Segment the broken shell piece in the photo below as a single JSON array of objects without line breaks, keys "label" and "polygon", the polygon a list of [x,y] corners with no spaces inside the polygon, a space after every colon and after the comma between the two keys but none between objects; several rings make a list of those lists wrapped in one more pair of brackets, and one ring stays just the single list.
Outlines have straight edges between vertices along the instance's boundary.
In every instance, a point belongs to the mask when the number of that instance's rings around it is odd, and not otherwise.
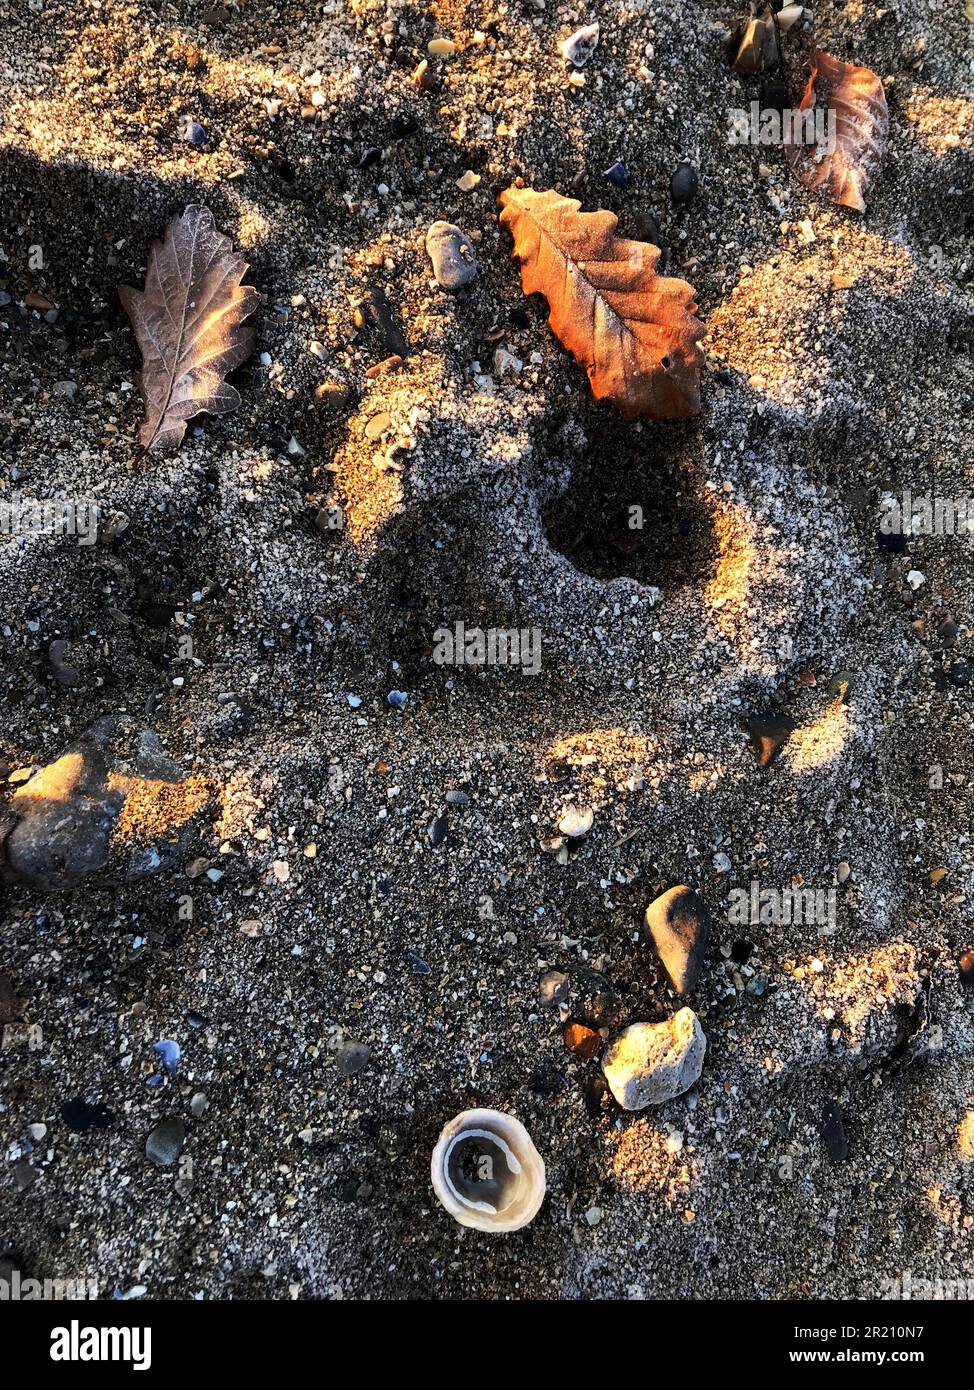
[{"label": "broken shell piece", "polygon": [[591,807],[578,807],[570,804],[566,809],[558,823],[558,831],[570,838],[579,838],[588,834],[592,827],[594,819],[594,813]]},{"label": "broken shell piece", "polygon": [[804,6],[797,4],[787,4],[779,11],[776,17],[778,27],[782,32],[786,32],[805,17],[806,11]]},{"label": "broken shell piece", "polygon": [[561,43],[560,50],[564,59],[572,63],[574,67],[581,68],[588,62],[598,45],[600,30],[598,21],[581,27]]},{"label": "broken shell piece", "polygon": [[435,1196],[460,1225],[501,1234],[527,1225],[537,1215],[545,1195],[545,1166],[524,1126],[514,1117],[492,1109],[471,1109],[460,1113],[444,1127],[432,1155],[431,1174]]},{"label": "broken shell piece", "polygon": [[730,49],[732,65],[737,71],[746,76],[752,76],[767,66],[771,66],[777,61],[778,53],[777,40],[772,17],[762,15],[743,22],[735,28],[731,38]]}]

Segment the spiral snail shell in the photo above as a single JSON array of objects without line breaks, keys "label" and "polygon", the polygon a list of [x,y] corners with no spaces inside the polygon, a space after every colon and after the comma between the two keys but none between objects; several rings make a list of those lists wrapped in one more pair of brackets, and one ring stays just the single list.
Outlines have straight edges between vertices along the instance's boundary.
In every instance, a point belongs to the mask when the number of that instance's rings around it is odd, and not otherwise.
[{"label": "spiral snail shell", "polygon": [[537,1214],[545,1195],[545,1165],[524,1126],[514,1117],[492,1109],[471,1109],[460,1113],[443,1128],[431,1158],[431,1175],[435,1194],[442,1205],[461,1225],[497,1233],[511,1232],[528,1224]]}]

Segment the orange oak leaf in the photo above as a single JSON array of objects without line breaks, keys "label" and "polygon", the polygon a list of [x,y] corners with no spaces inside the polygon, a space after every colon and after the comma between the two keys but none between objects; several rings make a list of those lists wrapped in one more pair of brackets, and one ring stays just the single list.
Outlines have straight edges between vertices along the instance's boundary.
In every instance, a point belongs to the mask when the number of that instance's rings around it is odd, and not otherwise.
[{"label": "orange oak leaf", "polygon": [[867,68],[846,64],[815,47],[812,52],[812,71],[798,110],[806,115],[795,119],[785,137],[785,155],[798,180],[813,191],[822,189],[834,202],[861,212],[865,209],[865,194],[878,173],[885,151],[889,127],[888,107],[881,78]]},{"label": "orange oak leaf", "polygon": [[552,191],[539,192],[513,186],[501,193],[501,223],[511,229],[525,293],[541,292],[549,303],[549,322],[558,339],[586,369],[595,398],[607,399],[626,417],[681,418],[698,412],[702,353],[698,343],[707,330],[696,314],[695,293],[682,279],[658,276],[655,269],[660,253],[657,247],[616,236],[617,216],[607,211],[581,213],[579,202]]},{"label": "orange oak leaf", "polygon": [[143,369],[136,379],[145,405],[145,418],[139,430],[143,453],[159,453],[176,448],[184,437],[187,420],[200,413],[227,414],[239,407],[239,393],[224,381],[226,374],[246,359],[253,349],[254,331],[243,323],[261,299],[256,288],[239,284],[249,267],[232,249],[231,241],[216,230],[211,210],[191,204],[170,225],[162,242],[155,243],[150,254],[143,292],[123,286],[119,292],[143,356]]}]

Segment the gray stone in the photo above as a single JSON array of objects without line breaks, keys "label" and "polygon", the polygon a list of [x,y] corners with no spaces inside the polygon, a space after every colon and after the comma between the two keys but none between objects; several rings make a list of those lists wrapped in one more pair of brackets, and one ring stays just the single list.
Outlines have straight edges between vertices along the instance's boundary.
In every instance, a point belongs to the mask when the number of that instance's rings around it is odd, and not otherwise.
[{"label": "gray stone", "polygon": [[433,265],[434,276],[441,287],[451,291],[456,290],[467,284],[476,276],[478,268],[474,250],[469,238],[460,228],[443,221],[436,221],[429,227],[426,237],[426,249]]},{"label": "gray stone", "polygon": [[690,1008],[683,1008],[669,1019],[659,1023],[636,1023],[623,1030],[610,1044],[603,1058],[603,1071],[613,1096],[624,1110],[638,1110],[671,1100],[687,1091],[701,1076],[707,1041],[696,1015]]},{"label": "gray stone", "polygon": [[695,990],[710,934],[710,919],[706,905],[701,896],[685,884],[670,889],[655,899],[646,910],[645,923],[659,957],[677,993],[686,994]]},{"label": "gray stone", "polygon": [[348,1041],[343,1044],[337,1055],[337,1063],[340,1073],[344,1076],[351,1076],[363,1070],[370,1059],[371,1049],[366,1045],[358,1042]]},{"label": "gray stone", "polygon": [[148,1158],[158,1166],[171,1166],[176,1160],[185,1142],[185,1124],[180,1116],[170,1116],[165,1119],[151,1131],[146,1142],[145,1151]]}]

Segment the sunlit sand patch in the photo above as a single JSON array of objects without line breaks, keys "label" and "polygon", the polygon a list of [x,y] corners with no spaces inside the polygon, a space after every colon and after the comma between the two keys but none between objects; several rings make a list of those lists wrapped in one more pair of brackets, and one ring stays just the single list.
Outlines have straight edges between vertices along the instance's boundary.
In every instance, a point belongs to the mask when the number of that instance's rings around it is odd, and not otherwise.
[{"label": "sunlit sand patch", "polygon": [[820,769],[837,761],[845,748],[851,729],[851,722],[848,707],[839,700],[835,700],[818,719],[795,730],[791,735],[783,751],[783,755],[793,772],[800,774]]},{"label": "sunlit sand patch", "polygon": [[915,96],[905,104],[904,111],[910,123],[910,133],[920,140],[935,155],[942,156],[959,147],[970,148],[974,140],[974,99],[931,94]]},{"label": "sunlit sand patch", "polygon": [[213,828],[214,837],[219,841],[241,839],[254,830],[259,822],[263,826],[265,815],[265,803],[255,790],[248,773],[240,769],[230,777],[227,782],[216,789],[219,810]]},{"label": "sunlit sand patch", "polygon": [[958,1127],[956,1141],[957,1150],[963,1162],[974,1162],[974,1110],[968,1110],[965,1114]]},{"label": "sunlit sand patch", "polygon": [[126,798],[113,831],[113,839],[133,844],[150,844],[161,839],[177,839],[180,830],[210,801],[211,789],[207,779],[199,776],[191,777],[183,782],[168,782],[156,779],[145,779],[111,772],[106,783],[109,792],[120,791]]},{"label": "sunlit sand patch", "polygon": [[[130,89],[143,97],[128,110],[129,120],[151,126],[161,110],[176,142],[174,150],[161,149],[149,168],[170,177],[183,172],[205,183],[215,184],[242,167],[234,141],[221,138],[218,148],[201,148],[186,156],[177,136],[178,123],[184,115],[200,108],[200,93],[219,104],[234,96],[242,103],[269,101],[299,110],[311,96],[304,80],[249,57],[225,57],[188,40],[176,30],[155,32],[122,10],[113,10],[102,20],[85,27],[64,62],[56,70],[58,97],[11,98],[0,143],[18,148],[45,162],[67,158],[107,170],[122,171],[129,167],[113,92]],[[336,74],[329,103],[341,97],[342,74]]]},{"label": "sunlit sand patch", "polygon": [[617,1183],[628,1192],[657,1195],[670,1207],[680,1210],[688,1220],[690,1193],[699,1175],[699,1166],[695,1156],[686,1151],[682,1134],[676,1132],[668,1134],[648,1119],[628,1125],[621,1133],[612,1133],[608,1139],[611,1172]]},{"label": "sunlit sand patch", "polygon": [[738,284],[708,317],[708,347],[726,366],[746,377],[752,389],[786,406],[797,405],[808,396],[810,385],[825,386],[829,373],[829,358],[821,354],[819,336],[835,337],[837,323],[845,318],[846,292],[861,282],[883,295],[903,293],[914,273],[912,257],[906,248],[859,227],[836,224],[829,213],[819,218],[815,226],[816,240],[796,251],[794,232],[783,233],[784,244],[776,257],[752,268],[743,268]]},{"label": "sunlit sand patch", "polygon": [[[540,756],[540,779],[556,782],[559,793],[579,795],[594,810],[613,804],[620,795],[658,791],[673,770],[673,763],[661,758],[656,740],[638,733],[616,727],[586,731],[564,736],[553,743]],[[561,781],[566,768],[573,774]]]},{"label": "sunlit sand patch", "polygon": [[919,985],[918,965],[914,948],[904,943],[883,945],[870,952],[835,961],[826,953],[827,937],[822,951],[795,969],[796,978],[800,978],[809,1001],[834,1037],[835,1043],[844,1042],[856,1054],[868,1046],[887,1056],[899,1034],[900,1010],[915,1007]]},{"label": "sunlit sand patch", "polygon": [[755,670],[763,668],[763,662],[752,647],[753,624],[746,611],[757,603],[757,591],[760,586],[760,609],[766,621],[785,623],[789,614],[783,605],[776,616],[768,611],[770,593],[783,581],[784,571],[777,552],[765,542],[762,550],[757,545],[757,523],[745,506],[720,497],[713,505],[713,531],[717,546],[718,556],[714,575],[705,590],[705,600],[711,611],[712,621],[723,636],[734,645],[740,663],[747,669]]}]

